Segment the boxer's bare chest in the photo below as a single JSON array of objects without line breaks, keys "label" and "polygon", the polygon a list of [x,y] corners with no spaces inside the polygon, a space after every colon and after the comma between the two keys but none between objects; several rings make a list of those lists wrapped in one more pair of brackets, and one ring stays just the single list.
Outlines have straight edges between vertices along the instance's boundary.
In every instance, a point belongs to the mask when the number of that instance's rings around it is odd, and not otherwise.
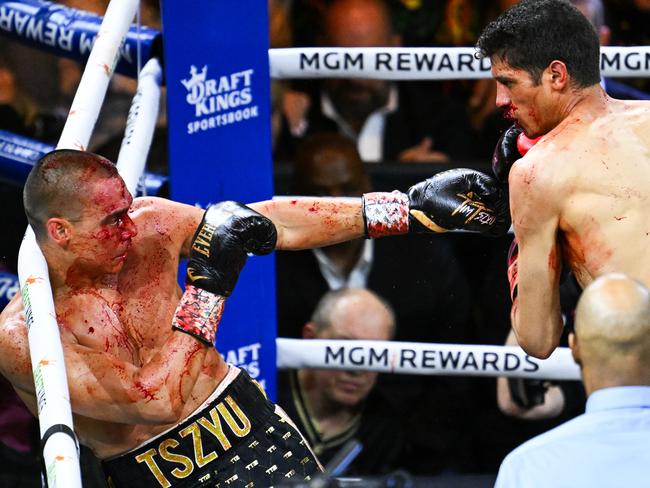
[{"label": "boxer's bare chest", "polygon": [[171,332],[171,319],[181,293],[176,280],[177,260],[162,246],[134,246],[123,269],[114,280],[101,285],[92,287],[72,287],[58,294],[55,299],[58,322],[63,332],[71,334],[77,342],[93,349],[111,354],[123,360],[139,365],[146,363],[165,341]]}]

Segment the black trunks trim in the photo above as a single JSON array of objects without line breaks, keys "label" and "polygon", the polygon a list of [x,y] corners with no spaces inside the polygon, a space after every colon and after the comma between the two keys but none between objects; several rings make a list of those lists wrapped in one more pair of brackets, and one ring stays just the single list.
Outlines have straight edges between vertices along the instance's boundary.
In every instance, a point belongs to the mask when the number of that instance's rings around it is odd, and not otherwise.
[{"label": "black trunks trim", "polygon": [[268,487],[290,479],[305,480],[318,471],[318,465],[301,435],[281,416],[275,413],[275,406],[243,369],[217,398],[172,429],[130,452],[102,463],[110,485],[118,488],[145,487],[167,488],[171,487],[184,488],[205,486],[216,487]]}]

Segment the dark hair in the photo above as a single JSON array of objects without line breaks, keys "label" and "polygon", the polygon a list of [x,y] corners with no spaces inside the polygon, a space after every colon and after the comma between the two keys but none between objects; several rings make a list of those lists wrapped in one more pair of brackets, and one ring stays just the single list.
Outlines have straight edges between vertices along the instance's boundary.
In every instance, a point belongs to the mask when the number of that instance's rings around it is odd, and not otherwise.
[{"label": "dark hair", "polygon": [[599,39],[594,27],[578,9],[565,0],[523,0],[500,15],[497,19],[486,26],[477,43],[478,57],[499,58],[514,68],[522,69],[528,72],[536,84],[540,82],[542,73],[554,59],[564,62],[575,86],[586,87],[599,83],[600,79],[599,63],[600,59]]},{"label": "dark hair", "polygon": [[88,182],[93,178],[110,178],[118,176],[117,170],[114,164],[105,158],[89,152],[67,149],[53,151],[42,157],[32,169],[25,183],[23,191],[23,200],[27,219],[36,236],[37,240],[42,240],[45,235],[45,224],[50,217],[60,217],[70,219],[74,219],[79,217],[84,202],[82,198],[88,191]]}]

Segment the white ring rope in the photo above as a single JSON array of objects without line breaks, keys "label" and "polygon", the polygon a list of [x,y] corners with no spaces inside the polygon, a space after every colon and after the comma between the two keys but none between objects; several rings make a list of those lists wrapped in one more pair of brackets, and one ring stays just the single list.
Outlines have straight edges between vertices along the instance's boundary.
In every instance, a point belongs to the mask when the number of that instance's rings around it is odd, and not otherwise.
[{"label": "white ring rope", "polygon": [[[491,78],[489,59],[480,60],[475,57],[476,49],[472,47],[393,48],[325,48],[295,48],[269,49],[269,56],[271,77],[276,79],[321,78],[361,78],[403,80],[451,80]],[[604,77],[650,77],[650,46],[619,47],[606,46],[601,48],[601,72]]]},{"label": "white ring rope", "polygon": [[557,380],[580,380],[580,369],[573,360],[569,348],[557,348],[547,360],[541,360],[527,355],[521,348],[514,346],[476,345],[423,343],[388,341],[295,339],[277,338],[277,368],[282,369],[294,369],[303,368],[360,370],[402,374],[504,377]]},{"label": "white ring rope", "polygon": [[[41,436],[52,426],[60,425],[73,426],[65,367],[46,261],[36,242],[33,231],[28,227],[19,254],[18,269],[29,339],[30,352],[38,405],[39,420]],[[92,133],[119,53],[118,49],[135,15],[139,0],[113,0],[109,4],[98,35],[85,68],[57,148],[85,149]],[[60,432],[53,434],[44,444],[43,455],[48,485],[52,488],[72,488],[81,487],[81,479],[76,442],[68,435]]]}]

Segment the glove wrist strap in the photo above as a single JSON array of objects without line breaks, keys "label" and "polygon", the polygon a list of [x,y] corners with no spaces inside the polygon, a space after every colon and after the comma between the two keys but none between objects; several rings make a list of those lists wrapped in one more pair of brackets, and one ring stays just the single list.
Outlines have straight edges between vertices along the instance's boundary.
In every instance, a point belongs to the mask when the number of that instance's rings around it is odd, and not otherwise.
[{"label": "glove wrist strap", "polygon": [[222,296],[214,294],[205,290],[188,284],[174,315],[172,322],[172,328],[191,335],[211,347],[213,346],[218,326],[221,319],[226,298]]},{"label": "glove wrist strap", "polygon": [[367,193],[363,195],[363,212],[366,238],[374,238],[395,235],[406,234],[409,230],[409,201],[407,195],[398,191],[388,192],[377,192]]}]

